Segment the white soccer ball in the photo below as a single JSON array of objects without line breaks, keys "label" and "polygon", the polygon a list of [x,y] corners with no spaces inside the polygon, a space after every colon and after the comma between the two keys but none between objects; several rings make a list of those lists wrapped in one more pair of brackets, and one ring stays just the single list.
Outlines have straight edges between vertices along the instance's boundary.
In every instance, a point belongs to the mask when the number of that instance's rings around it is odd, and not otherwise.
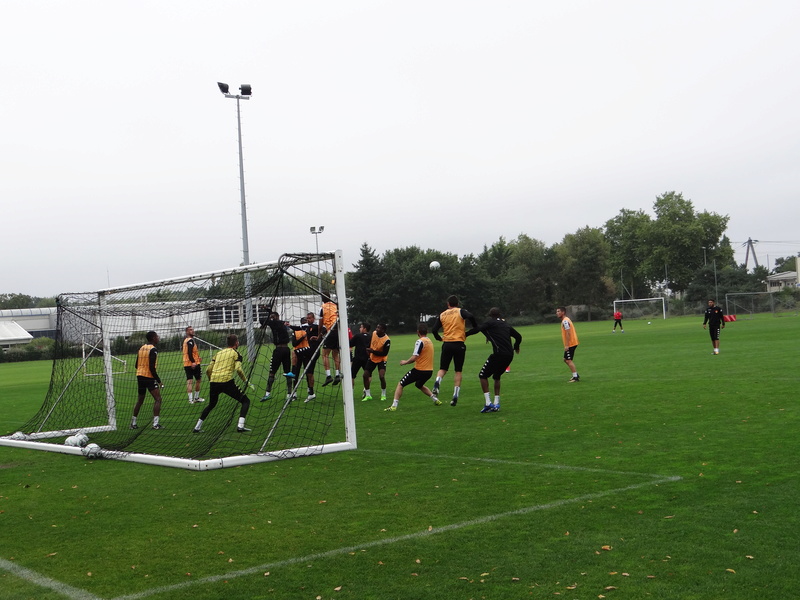
[{"label": "white soccer ball", "polygon": [[83,447],[87,445],[89,441],[88,436],[83,432],[70,436],[65,439],[64,445],[69,446],[79,447]]},{"label": "white soccer ball", "polygon": [[437,261],[432,261],[429,266],[430,269],[432,270],[436,270],[440,268],[440,263]]},{"label": "white soccer ball", "polygon": [[651,323],[649,320],[647,324],[650,325]]},{"label": "white soccer ball", "polygon": [[88,458],[95,458],[100,456],[102,451],[101,447],[95,443],[90,443],[82,449],[82,454]]}]

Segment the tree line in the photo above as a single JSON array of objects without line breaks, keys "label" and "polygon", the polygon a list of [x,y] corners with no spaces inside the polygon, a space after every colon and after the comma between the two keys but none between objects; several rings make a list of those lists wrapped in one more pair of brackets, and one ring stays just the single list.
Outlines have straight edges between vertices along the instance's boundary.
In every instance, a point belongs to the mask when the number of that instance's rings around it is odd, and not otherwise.
[{"label": "tree line", "polygon": [[[614,300],[661,296],[682,302],[703,302],[709,298],[723,298],[727,292],[764,292],[768,268],[758,267],[752,272],[735,263],[733,247],[725,233],[730,217],[706,211],[696,211],[691,201],[672,190],[657,197],[653,206],[654,218],[643,211],[622,210],[600,228],[586,227],[565,235],[561,242],[549,246],[522,233],[511,242],[501,238],[478,254],[457,255],[414,246],[389,250],[380,256],[366,243],[361,246],[359,259],[347,277],[349,321],[385,322],[400,330],[412,330],[419,319],[440,313],[449,294],[456,294],[474,314],[482,316],[495,305],[511,320],[519,324],[553,321],[556,305],[577,305],[584,307],[579,319],[609,318]],[[440,263],[440,269],[430,270],[428,265],[434,260]],[[788,259],[777,259],[776,264],[789,264]]]}]

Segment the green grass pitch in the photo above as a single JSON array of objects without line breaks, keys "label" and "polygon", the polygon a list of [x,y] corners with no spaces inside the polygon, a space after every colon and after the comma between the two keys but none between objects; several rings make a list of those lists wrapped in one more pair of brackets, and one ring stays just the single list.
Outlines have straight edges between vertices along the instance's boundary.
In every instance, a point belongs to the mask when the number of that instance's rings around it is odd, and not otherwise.
[{"label": "green grass pitch", "polygon": [[[582,382],[568,385],[558,325],[519,328],[525,340],[504,381],[500,413],[479,414],[483,402],[476,375],[490,348],[480,338],[470,338],[461,399],[456,407],[449,406],[453,372],[445,378],[438,408],[413,388],[406,390],[397,413],[385,413],[381,401],[355,402],[359,450],[203,473],[0,446],[0,597],[18,599],[185,599],[252,598],[348,600],[408,598],[433,599],[591,598],[737,599],[797,597],[800,581],[797,571],[800,434],[798,387],[800,319],[765,317],[729,324],[723,332],[720,356],[716,356],[698,317],[625,322],[625,333],[611,333],[612,322],[576,323],[581,343],[575,358]],[[49,384],[50,363],[0,364],[0,434],[12,433],[37,410]],[[411,353],[414,336],[393,336],[388,374],[390,393],[407,368],[397,364]]]}]

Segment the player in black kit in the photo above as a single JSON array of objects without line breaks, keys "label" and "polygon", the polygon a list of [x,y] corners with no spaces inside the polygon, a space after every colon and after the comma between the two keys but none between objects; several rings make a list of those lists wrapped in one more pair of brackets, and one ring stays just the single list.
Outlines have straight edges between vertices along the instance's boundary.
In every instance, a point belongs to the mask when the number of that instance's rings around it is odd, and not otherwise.
[{"label": "player in black kit", "polygon": [[708,299],[708,307],[704,313],[703,329],[708,326],[713,347],[713,355],[719,354],[719,346],[720,328],[725,329],[724,313],[722,309],[715,305],[714,299]]}]

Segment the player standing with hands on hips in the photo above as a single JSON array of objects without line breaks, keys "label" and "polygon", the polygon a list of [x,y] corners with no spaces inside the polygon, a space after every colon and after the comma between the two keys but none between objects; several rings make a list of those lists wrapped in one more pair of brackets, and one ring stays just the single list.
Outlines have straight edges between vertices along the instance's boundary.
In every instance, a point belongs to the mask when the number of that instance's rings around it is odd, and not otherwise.
[{"label": "player standing with hands on hips", "polygon": [[563,305],[556,309],[556,314],[561,322],[561,330],[562,340],[564,347],[564,353],[563,360],[573,374],[569,382],[579,382],[580,378],[575,365],[573,361],[575,352],[579,343],[577,334],[573,323],[566,315],[566,309]]},{"label": "player standing with hands on hips", "polygon": [[724,313],[722,309],[715,305],[714,299],[709,299],[707,308],[704,313],[703,329],[708,326],[713,347],[713,355],[719,355],[719,343],[720,329],[725,328]]}]

